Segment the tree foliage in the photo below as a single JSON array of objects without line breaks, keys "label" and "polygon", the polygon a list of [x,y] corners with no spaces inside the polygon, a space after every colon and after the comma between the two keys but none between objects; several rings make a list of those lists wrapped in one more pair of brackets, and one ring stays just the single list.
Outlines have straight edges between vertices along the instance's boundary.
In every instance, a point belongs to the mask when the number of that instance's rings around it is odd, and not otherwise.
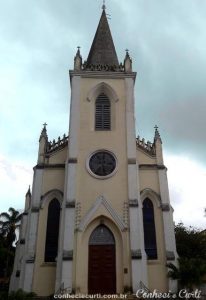
[{"label": "tree foliage", "polygon": [[203,278],[206,274],[206,232],[196,229],[192,227],[187,228],[180,222],[179,224],[175,226],[175,234],[176,240],[177,252],[179,256],[179,265],[177,268],[174,264],[170,263],[167,265],[169,269],[168,276],[173,279],[178,280],[180,287],[185,287],[191,289],[195,286],[199,285],[203,282]]},{"label": "tree foliage", "polygon": [[15,250],[14,243],[17,239],[17,230],[20,226],[21,214],[13,208],[9,208],[8,213],[4,212],[0,214],[0,277],[4,277],[6,282],[8,281],[12,271],[14,258]]},{"label": "tree foliage", "polygon": [[13,242],[15,242],[17,237],[16,234],[16,229],[18,229],[20,225],[21,215],[18,210],[17,212],[14,208],[10,207],[8,211],[9,211],[9,213],[5,212],[1,213],[0,216],[0,231],[2,236],[6,238],[6,240],[7,246],[11,248],[13,244]]},{"label": "tree foliage", "polygon": [[195,258],[206,259],[206,232],[190,227],[188,228],[183,225],[183,223],[179,223],[179,224],[175,226],[175,233],[177,250],[178,254],[180,257],[191,258]]}]

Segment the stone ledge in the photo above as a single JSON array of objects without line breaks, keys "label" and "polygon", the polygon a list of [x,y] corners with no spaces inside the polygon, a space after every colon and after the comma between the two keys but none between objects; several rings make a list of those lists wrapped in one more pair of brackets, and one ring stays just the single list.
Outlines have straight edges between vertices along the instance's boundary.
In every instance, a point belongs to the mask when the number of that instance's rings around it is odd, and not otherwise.
[{"label": "stone ledge", "polygon": [[64,250],[63,253],[63,259],[62,257],[63,261],[69,261],[73,260],[73,250],[69,250],[69,251]]},{"label": "stone ledge", "polygon": [[170,211],[170,205],[168,204],[161,204],[161,207],[162,211],[166,211],[166,212]]},{"label": "stone ledge", "polygon": [[38,213],[39,211],[39,207],[32,207],[31,210],[32,213]]},{"label": "stone ledge", "polygon": [[173,251],[166,251],[166,258],[168,261],[172,261],[175,260],[175,256]]},{"label": "stone ledge", "polygon": [[136,162],[136,158],[128,158],[128,164],[134,164],[135,166]]},{"label": "stone ledge", "polygon": [[138,207],[139,206],[138,201],[137,199],[130,199],[129,202],[129,207]]},{"label": "stone ledge", "polygon": [[139,259],[137,260],[142,259],[141,249],[136,249],[138,250],[131,250],[131,258],[134,259]]},{"label": "stone ledge", "polygon": [[66,202],[66,208],[75,208],[75,200],[73,200],[69,202]]},{"label": "stone ledge", "polygon": [[146,169],[151,170],[149,169],[163,170],[167,170],[166,166],[162,165],[154,164],[140,164],[139,167],[139,169]]},{"label": "stone ledge", "polygon": [[78,162],[77,158],[69,158],[68,161],[68,163],[76,164]]}]

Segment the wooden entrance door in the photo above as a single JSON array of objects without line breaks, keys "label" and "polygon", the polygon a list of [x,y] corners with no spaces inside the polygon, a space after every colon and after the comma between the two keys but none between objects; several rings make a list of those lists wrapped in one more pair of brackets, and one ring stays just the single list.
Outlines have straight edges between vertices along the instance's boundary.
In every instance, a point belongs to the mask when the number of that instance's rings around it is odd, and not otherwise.
[{"label": "wooden entrance door", "polygon": [[109,229],[103,225],[99,225],[93,232],[90,238],[89,245],[89,255],[88,278],[88,290],[90,294],[100,293],[103,294],[112,294],[116,293],[116,270],[115,247],[115,243],[113,235]]}]

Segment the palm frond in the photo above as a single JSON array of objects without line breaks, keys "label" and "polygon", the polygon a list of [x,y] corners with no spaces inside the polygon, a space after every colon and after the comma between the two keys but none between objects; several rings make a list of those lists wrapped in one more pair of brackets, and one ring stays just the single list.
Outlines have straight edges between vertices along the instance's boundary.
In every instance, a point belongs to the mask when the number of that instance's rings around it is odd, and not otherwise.
[{"label": "palm frond", "polygon": [[4,212],[0,214],[0,218],[4,218],[8,220],[10,219],[10,215],[6,212]]}]

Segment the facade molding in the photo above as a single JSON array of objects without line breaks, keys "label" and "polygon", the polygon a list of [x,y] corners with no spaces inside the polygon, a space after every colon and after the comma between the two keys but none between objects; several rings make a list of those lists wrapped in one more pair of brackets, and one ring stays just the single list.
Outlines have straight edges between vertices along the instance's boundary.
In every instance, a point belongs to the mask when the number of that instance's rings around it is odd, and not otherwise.
[{"label": "facade molding", "polygon": [[40,164],[36,165],[33,169],[35,170],[36,169],[65,169],[65,164]]},{"label": "facade molding", "polygon": [[166,166],[162,165],[154,164],[139,164],[139,169],[149,170],[153,169],[160,170],[167,170]]},{"label": "facade molding", "polygon": [[142,203],[143,203],[143,201],[147,198],[148,198],[152,201],[156,201],[154,202],[156,203],[158,207],[162,207],[162,203],[160,195],[153,190],[149,188],[147,188],[143,189],[140,193],[140,195]]},{"label": "facade molding", "polygon": [[106,94],[110,100],[114,100],[112,101],[117,102],[119,100],[118,96],[113,88],[108,84],[104,82],[102,82],[96,85],[91,89],[90,90],[88,94],[86,99],[90,102],[95,101],[99,94],[102,93]]},{"label": "facade molding", "polygon": [[127,228],[126,224],[125,224],[121,218],[106,199],[104,196],[99,196],[96,200],[95,202],[90,209],[83,218],[80,223],[77,229],[83,232],[92,219],[92,217],[101,205],[108,211],[112,218],[122,231],[126,230]]},{"label": "facade molding", "polygon": [[55,198],[56,199],[60,202],[60,206],[62,206],[63,198],[63,192],[57,189],[52,189],[54,190],[51,190],[47,192],[42,196],[41,197],[40,208],[42,209],[44,208],[46,203],[49,202]]},{"label": "facade molding", "polygon": [[70,76],[70,80],[73,76],[79,76],[83,78],[94,78],[109,79],[107,78],[114,79],[119,79],[132,78],[134,81],[136,78],[136,72],[127,73],[121,72],[115,72],[91,71],[76,71],[70,70],[69,72]]}]

